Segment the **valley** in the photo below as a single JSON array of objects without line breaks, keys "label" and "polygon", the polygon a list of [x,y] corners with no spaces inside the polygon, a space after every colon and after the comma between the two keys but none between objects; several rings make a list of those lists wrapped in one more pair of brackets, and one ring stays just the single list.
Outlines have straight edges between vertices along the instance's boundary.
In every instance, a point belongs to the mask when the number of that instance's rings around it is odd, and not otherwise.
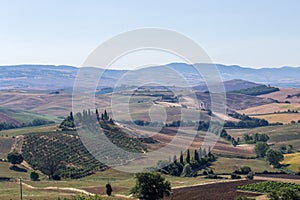
[{"label": "valley", "polygon": [[[169,168],[155,169],[160,163],[153,162],[151,167],[160,172],[172,184],[174,199],[182,199],[187,192],[199,199],[213,199],[221,196],[225,199],[232,199],[238,196],[248,196],[260,198],[266,193],[254,194],[237,190],[238,186],[265,181],[268,175],[276,176],[276,181],[292,181],[299,178],[300,126],[300,104],[299,89],[271,87],[238,79],[226,82],[226,102],[227,110],[225,114],[211,111],[211,97],[204,87],[195,87],[194,90],[173,86],[169,89],[153,86],[135,89],[129,86],[124,86],[113,93],[109,90],[95,94],[95,108],[71,114],[72,108],[72,91],[67,89],[45,90],[29,90],[7,89],[0,91],[0,122],[14,125],[0,129],[0,180],[0,195],[1,199],[18,199],[18,178],[23,177],[24,199],[56,199],[81,194],[101,194],[106,199],[134,199],[129,193],[135,182],[134,174],[118,171],[100,162],[105,161],[113,165],[121,163],[125,166],[143,157],[164,147],[169,147],[175,151],[165,155],[163,162],[171,162],[173,169]],[[274,166],[264,157],[258,157],[256,147],[259,142],[265,142],[268,148],[281,152],[284,157],[278,166]],[[7,160],[7,154],[15,151],[23,155],[24,161],[13,168]],[[107,143],[102,141],[103,150],[98,143],[103,136],[123,151],[105,151]],[[113,187],[113,197],[106,197],[105,192],[105,185],[108,181]],[[248,174],[239,171],[248,166],[254,174],[254,180],[247,179]],[[215,196],[198,196],[191,191],[201,192],[207,191],[216,192]],[[103,134],[99,139],[92,138],[97,126],[101,127]],[[187,164],[191,166],[191,175],[182,175]],[[34,170],[39,174],[39,181],[32,180],[30,176]],[[217,130],[218,124],[212,124],[210,129],[210,119],[216,123],[225,122],[225,126]],[[126,151],[140,153],[138,157],[122,154]],[[86,136],[80,135],[77,131],[86,126]],[[189,144],[188,151],[180,152],[183,144]],[[225,195],[219,189],[220,187],[230,188]],[[293,179],[280,177],[289,174]],[[86,149],[85,144],[90,144],[93,148]],[[89,101],[93,100],[82,96],[82,100]],[[32,124],[40,119],[43,124]],[[104,157],[99,162],[95,156]],[[128,106],[129,114],[123,111]],[[259,139],[263,134],[265,139]],[[188,162],[188,154],[191,154]]]}]

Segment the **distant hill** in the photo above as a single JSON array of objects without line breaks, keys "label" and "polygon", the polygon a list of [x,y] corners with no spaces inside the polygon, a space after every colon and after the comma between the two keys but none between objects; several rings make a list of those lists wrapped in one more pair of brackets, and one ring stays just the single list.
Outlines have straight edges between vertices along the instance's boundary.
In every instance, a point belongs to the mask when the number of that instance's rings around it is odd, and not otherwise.
[{"label": "distant hill", "polygon": [[[235,79],[233,80],[225,81],[223,82],[224,86],[226,92],[242,90],[256,87],[261,86],[263,85],[261,84],[260,84],[252,82],[239,79]],[[208,91],[207,85],[203,84],[201,85],[200,85],[193,87],[194,90],[201,91]]]},{"label": "distant hill", "polygon": [[[14,66],[0,66],[0,89],[37,90],[45,90],[68,89],[72,88],[77,74],[79,72],[79,68],[71,66],[39,65],[18,65]],[[202,85],[206,82],[199,74],[197,70],[191,65],[183,63],[172,63],[167,65],[156,66],[134,70],[105,70],[98,68],[88,68],[94,73],[100,73],[104,72],[101,78],[100,87],[112,87],[117,83],[119,79],[122,80],[120,84],[127,85],[139,85],[148,82],[148,83],[157,81],[157,77],[161,77],[161,80],[164,85],[177,86],[182,86],[187,83],[196,86]],[[234,65],[230,66],[216,64],[221,76],[224,81],[230,81],[225,84],[226,91],[231,88],[242,87],[239,89],[245,89],[248,87],[246,82],[241,82],[241,80],[280,87],[291,87],[300,88],[300,80],[298,76],[300,73],[300,67],[265,68],[259,69],[247,68]],[[204,65],[208,67],[213,67],[213,64],[194,64],[201,72],[201,69]]]}]

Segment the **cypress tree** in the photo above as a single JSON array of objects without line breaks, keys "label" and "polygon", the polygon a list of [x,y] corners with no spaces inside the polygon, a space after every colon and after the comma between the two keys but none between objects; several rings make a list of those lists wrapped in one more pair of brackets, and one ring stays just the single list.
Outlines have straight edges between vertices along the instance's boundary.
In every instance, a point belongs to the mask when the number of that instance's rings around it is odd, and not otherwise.
[{"label": "cypress tree", "polygon": [[174,155],[173,160],[174,163],[177,163],[177,159],[176,155]]},{"label": "cypress tree", "polygon": [[70,113],[70,120],[73,121],[74,121],[73,113],[71,111]]},{"label": "cypress tree", "polygon": [[188,148],[187,153],[186,162],[189,163],[190,163],[190,152]]},{"label": "cypress tree", "polygon": [[199,155],[199,158],[202,158],[203,154],[202,156],[202,148],[200,147],[198,155]]},{"label": "cypress tree", "polygon": [[180,157],[180,163],[183,165],[184,164],[183,153],[181,150]]},{"label": "cypress tree", "polygon": [[194,161],[195,159],[198,163],[200,159],[199,160],[199,155],[197,150],[195,148],[194,153]]},{"label": "cypress tree", "polygon": [[95,110],[96,113],[96,117],[98,122],[100,119],[99,113],[97,108],[96,111]]}]

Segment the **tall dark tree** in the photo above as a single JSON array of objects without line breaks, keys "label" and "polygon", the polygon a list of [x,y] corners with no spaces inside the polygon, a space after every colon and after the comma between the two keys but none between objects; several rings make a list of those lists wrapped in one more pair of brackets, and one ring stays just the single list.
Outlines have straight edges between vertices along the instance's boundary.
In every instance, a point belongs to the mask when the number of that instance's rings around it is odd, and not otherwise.
[{"label": "tall dark tree", "polygon": [[189,163],[190,163],[190,150],[188,149],[187,151],[186,162]]},{"label": "tall dark tree", "polygon": [[69,116],[71,121],[74,121],[73,113],[71,112],[70,111],[70,116]]},{"label": "tall dark tree", "polygon": [[97,108],[96,111],[95,110],[96,113],[96,117],[98,122],[100,119],[99,113]]},{"label": "tall dark tree", "polygon": [[203,147],[202,156],[206,156],[207,154],[205,147],[204,149]]},{"label": "tall dark tree", "polygon": [[199,155],[199,158],[202,158],[203,157],[202,152],[202,148],[200,147],[198,155]]},{"label": "tall dark tree", "polygon": [[197,150],[195,148],[194,153],[194,160],[198,162],[200,161],[199,155]]},{"label": "tall dark tree", "polygon": [[183,166],[184,164],[183,152],[181,150],[180,157],[180,162]]},{"label": "tall dark tree", "polygon": [[106,185],[106,194],[109,196],[111,196],[113,190],[112,189],[111,185],[108,183]]},{"label": "tall dark tree", "polygon": [[174,163],[177,163],[177,157],[178,156],[174,155],[173,160]]},{"label": "tall dark tree", "polygon": [[106,110],[104,110],[104,114],[103,117],[104,115],[104,120],[109,120],[109,116]]}]

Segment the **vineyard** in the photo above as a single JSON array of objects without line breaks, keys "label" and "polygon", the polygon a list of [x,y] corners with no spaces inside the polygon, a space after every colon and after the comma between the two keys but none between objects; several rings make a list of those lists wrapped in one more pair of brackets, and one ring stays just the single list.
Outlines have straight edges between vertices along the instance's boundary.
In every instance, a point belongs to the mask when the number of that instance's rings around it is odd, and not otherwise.
[{"label": "vineyard", "polygon": [[246,185],[242,186],[239,186],[238,189],[241,190],[254,192],[267,193],[274,191],[278,191],[283,188],[288,188],[296,190],[300,190],[300,186],[299,184],[291,183],[280,182],[268,181],[264,181],[266,182],[262,182],[251,184]]},{"label": "vineyard", "polygon": [[[97,170],[103,170],[107,168],[90,154],[82,143],[78,136],[59,132],[59,133],[54,132],[50,133],[31,134],[25,136],[23,145],[22,149],[23,155],[26,161],[35,169],[39,169],[45,174],[54,176],[55,175],[66,178],[78,178],[83,177],[89,175],[93,173]],[[52,173],[49,174],[49,167],[47,170],[47,166],[55,165],[52,169]]]}]

